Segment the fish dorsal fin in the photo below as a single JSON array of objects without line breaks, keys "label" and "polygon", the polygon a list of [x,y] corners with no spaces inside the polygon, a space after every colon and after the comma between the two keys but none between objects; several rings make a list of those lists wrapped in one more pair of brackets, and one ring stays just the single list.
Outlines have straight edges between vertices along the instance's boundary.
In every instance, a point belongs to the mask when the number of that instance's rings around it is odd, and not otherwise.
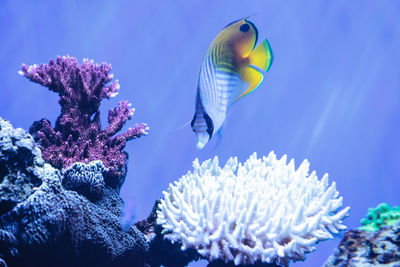
[{"label": "fish dorsal fin", "polygon": [[258,45],[251,53],[249,56],[249,65],[253,65],[265,71],[269,70],[272,64],[273,60],[273,56],[271,48],[269,43],[266,38],[265,40]]},{"label": "fish dorsal fin", "polygon": [[256,89],[262,82],[264,77],[262,73],[251,66],[246,66],[240,72],[242,80],[248,84],[249,86],[244,88],[243,92],[232,102],[234,103],[236,102],[243,97]]}]

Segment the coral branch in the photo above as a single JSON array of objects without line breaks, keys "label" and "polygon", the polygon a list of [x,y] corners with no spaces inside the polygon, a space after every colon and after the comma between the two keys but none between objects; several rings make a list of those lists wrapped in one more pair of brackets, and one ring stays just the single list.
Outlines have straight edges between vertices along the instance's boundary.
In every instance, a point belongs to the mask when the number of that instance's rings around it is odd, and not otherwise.
[{"label": "coral branch", "polygon": [[45,119],[34,123],[30,128],[30,132],[39,143],[42,150],[42,157],[54,166],[61,169],[67,168],[76,162],[83,162],[87,163],[94,160],[101,160],[108,169],[105,179],[106,184],[118,189],[123,183],[126,172],[127,153],[123,151],[127,141],[147,134],[148,126],[142,123],[122,134],[117,134],[122,128],[126,121],[131,119],[134,110],[127,101],[121,101],[116,108],[109,111],[108,118],[109,125],[105,130],[101,130],[99,105],[102,99],[108,99],[117,95],[120,87],[117,79],[112,82],[111,65],[105,63],[97,64],[85,58],[80,66],[76,58],[68,56],[58,57],[56,61],[51,60],[46,64],[28,66],[23,64],[22,69],[19,73],[32,81],[40,84],[59,94],[60,98],[61,112],[53,129],[49,121]]},{"label": "coral branch", "polygon": [[147,135],[148,133],[149,128],[146,123],[142,123],[140,124],[136,124],[134,128],[129,128],[128,131],[121,135],[124,139],[129,140],[137,138],[143,135]]},{"label": "coral branch", "polygon": [[108,118],[109,125],[105,130],[105,131],[108,136],[112,136],[119,132],[123,126],[126,120],[131,119],[133,115],[134,111],[134,108],[130,109],[131,104],[128,103],[128,101],[122,101],[118,103],[118,107],[114,108],[114,109],[109,111]]}]

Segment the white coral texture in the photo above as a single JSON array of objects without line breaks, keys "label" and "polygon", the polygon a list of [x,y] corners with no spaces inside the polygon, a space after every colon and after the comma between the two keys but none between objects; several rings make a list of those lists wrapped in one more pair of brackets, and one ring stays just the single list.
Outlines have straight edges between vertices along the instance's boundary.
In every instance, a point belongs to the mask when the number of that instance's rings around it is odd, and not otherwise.
[{"label": "white coral texture", "polygon": [[336,189],[335,182],[328,184],[328,177],[326,173],[320,181],[315,172],[309,173],[309,162],[305,159],[296,171],[293,158],[288,164],[286,154],[279,160],[272,151],[267,157],[257,158],[256,152],[243,164],[238,162],[237,158],[230,158],[223,168],[219,167],[217,157],[200,164],[197,158],[193,163],[194,171],[188,173],[170,185],[158,207],[157,216],[157,223],[163,227],[163,235],[172,242],[181,242],[181,249],[194,248],[205,258],[210,261],[215,260],[234,261],[235,265],[254,263],[258,261],[286,265],[292,260],[303,260],[304,254],[315,250],[314,245],[320,241],[333,238],[332,234],[346,229],[341,220],[349,215],[349,207],[340,210],[343,201]]}]

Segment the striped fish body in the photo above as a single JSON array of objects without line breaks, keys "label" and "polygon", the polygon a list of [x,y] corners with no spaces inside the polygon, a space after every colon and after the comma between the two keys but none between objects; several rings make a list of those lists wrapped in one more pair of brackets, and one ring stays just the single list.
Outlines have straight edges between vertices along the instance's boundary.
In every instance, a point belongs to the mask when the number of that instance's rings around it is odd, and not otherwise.
[{"label": "striped fish body", "polygon": [[[257,37],[257,32],[255,26],[244,19],[233,23],[224,28],[210,45],[201,65],[196,96],[196,107],[194,116],[191,125],[197,137],[197,148],[202,149],[208,142],[214,134],[220,130],[224,123],[228,107],[244,95],[249,88],[258,86],[262,82],[262,74],[254,69],[247,70],[251,59],[250,55],[254,47]],[[247,77],[248,72],[253,71],[261,75],[261,78],[257,75],[257,84],[251,80],[255,77]],[[240,31],[242,25],[247,25],[246,32]]]},{"label": "striped fish body", "polygon": [[239,74],[226,69],[227,63],[221,64],[215,64],[219,60],[214,58],[219,55],[214,55],[215,51],[212,50],[207,53],[207,56],[204,60],[200,72],[196,101],[196,108],[194,117],[192,121],[192,127],[197,137],[197,148],[202,149],[216,132],[221,128],[225,120],[227,110],[234,100],[237,95],[238,88],[242,83]]}]

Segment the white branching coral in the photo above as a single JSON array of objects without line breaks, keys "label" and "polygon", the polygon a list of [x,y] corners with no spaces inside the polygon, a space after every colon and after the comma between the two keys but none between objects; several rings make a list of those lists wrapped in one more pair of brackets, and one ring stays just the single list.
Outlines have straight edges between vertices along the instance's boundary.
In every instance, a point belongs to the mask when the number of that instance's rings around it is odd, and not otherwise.
[{"label": "white branching coral", "polygon": [[174,242],[181,242],[181,249],[194,248],[204,257],[210,261],[218,259],[228,262],[233,260],[235,264],[251,264],[257,261],[287,265],[289,261],[304,259],[304,254],[315,249],[314,245],[320,241],[333,238],[332,233],[335,234],[347,228],[342,224],[342,219],[349,215],[349,207],[340,210],[342,202],[334,182],[329,185],[327,173],[319,181],[314,171],[309,175],[309,163],[306,159],[296,171],[293,158],[287,165],[286,155],[278,160],[272,151],[268,156],[259,160],[255,152],[244,164],[238,163],[237,158],[230,158],[223,168],[219,167],[217,157],[200,164],[197,158],[193,163],[194,171],[188,173],[169,186],[168,190],[163,192],[164,198],[159,204],[157,214],[157,224],[162,225],[164,237]]}]

